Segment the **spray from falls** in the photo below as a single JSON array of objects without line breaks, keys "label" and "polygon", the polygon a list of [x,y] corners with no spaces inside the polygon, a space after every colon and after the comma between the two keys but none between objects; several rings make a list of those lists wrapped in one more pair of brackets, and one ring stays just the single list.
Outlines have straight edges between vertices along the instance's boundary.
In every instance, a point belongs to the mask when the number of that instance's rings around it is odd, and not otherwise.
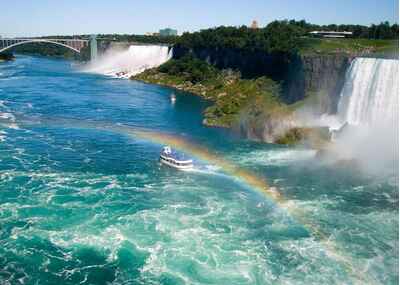
[{"label": "spray from falls", "polygon": [[172,56],[172,48],[167,46],[153,45],[131,45],[127,50],[115,49],[109,49],[95,62],[90,64],[86,70],[87,71],[107,75],[127,78],[143,71],[147,69],[156,67],[168,61]]}]

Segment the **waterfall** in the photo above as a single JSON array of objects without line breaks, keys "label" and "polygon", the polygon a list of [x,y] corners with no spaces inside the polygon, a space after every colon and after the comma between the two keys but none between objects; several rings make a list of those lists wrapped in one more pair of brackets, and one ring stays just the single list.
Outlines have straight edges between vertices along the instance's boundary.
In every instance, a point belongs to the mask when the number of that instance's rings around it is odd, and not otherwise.
[{"label": "waterfall", "polygon": [[329,147],[330,156],[335,160],[355,160],[360,168],[374,175],[383,175],[397,173],[397,169],[399,153],[399,129],[398,114],[399,102],[398,60],[370,58],[355,58],[346,74],[345,82],[340,95],[337,118],[341,125],[338,129],[332,128],[332,136],[333,142]]},{"label": "waterfall", "polygon": [[390,123],[396,125],[398,118],[398,99],[399,95],[398,66],[399,61],[395,60],[371,58],[355,58],[347,72],[344,86],[341,93],[338,108],[338,116],[340,121],[349,123],[351,125],[370,125]]},{"label": "waterfall", "polygon": [[127,78],[138,73],[142,72],[147,69],[156,67],[168,61],[172,56],[172,49],[167,46],[155,45],[132,45],[126,50],[120,50],[110,49],[95,62],[90,64],[85,71],[99,73],[107,75]]}]

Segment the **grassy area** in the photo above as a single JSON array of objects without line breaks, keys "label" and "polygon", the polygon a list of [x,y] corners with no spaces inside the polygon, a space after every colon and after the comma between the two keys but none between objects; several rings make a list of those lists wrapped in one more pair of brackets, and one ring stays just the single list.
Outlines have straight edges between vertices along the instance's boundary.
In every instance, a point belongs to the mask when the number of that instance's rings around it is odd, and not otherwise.
[{"label": "grassy area", "polygon": [[[139,80],[150,83],[167,86],[192,93],[200,96],[213,102],[213,104],[204,111],[204,124],[211,126],[226,127],[232,127],[239,123],[240,118],[247,110],[251,115],[258,114],[266,110],[269,112],[280,110],[286,110],[286,105],[282,104],[278,99],[279,87],[277,83],[265,77],[253,79],[242,79],[238,73],[227,70],[219,71],[213,70],[212,76],[202,78],[202,80],[189,80],[193,77],[184,70],[177,72],[175,67],[168,70],[174,70],[172,75],[166,72],[161,72],[160,70],[166,71],[166,67],[162,66],[157,69],[151,69],[135,76],[131,79]],[[165,65],[171,67],[171,63]],[[191,69],[196,68],[191,65]]]},{"label": "grassy area", "polygon": [[398,40],[363,39],[343,38],[334,38],[330,39],[324,38],[301,38],[299,43],[300,49],[300,53],[304,55],[311,54],[319,53],[324,54],[343,53],[352,54],[364,54],[387,55],[398,55],[398,47],[399,43]]},{"label": "grassy area", "polygon": [[233,126],[239,124],[241,117],[261,116],[263,113],[282,112],[286,112],[286,106],[278,100],[279,89],[278,85],[273,81],[265,77],[261,77],[256,79],[238,79],[228,83],[229,84],[221,84],[210,92],[211,95],[215,104],[206,109],[205,114],[205,123],[208,125],[232,127]]}]

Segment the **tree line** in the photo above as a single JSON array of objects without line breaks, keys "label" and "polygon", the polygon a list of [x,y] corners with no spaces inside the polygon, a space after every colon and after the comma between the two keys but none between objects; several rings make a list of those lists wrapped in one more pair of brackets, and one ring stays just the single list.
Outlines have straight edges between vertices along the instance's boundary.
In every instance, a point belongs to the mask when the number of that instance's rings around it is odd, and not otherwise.
[{"label": "tree line", "polygon": [[158,67],[158,71],[163,73],[167,73],[171,75],[178,76],[186,81],[189,81],[195,84],[202,81],[217,77],[219,71],[213,66],[202,60],[196,58],[189,54],[187,54],[178,60],[176,59],[172,59]]},{"label": "tree line", "polygon": [[215,49],[226,48],[230,48],[248,51],[262,51],[270,53],[295,53],[299,48],[299,38],[307,36],[309,32],[316,30],[323,31],[348,31],[353,32],[353,38],[382,39],[398,39],[399,33],[398,24],[389,25],[389,22],[384,22],[377,25],[366,26],[358,25],[317,25],[308,23],[304,20],[299,21],[293,20],[284,20],[280,21],[273,21],[263,28],[253,29],[246,26],[235,27],[229,26],[223,26],[207,29],[192,33],[185,32],[181,37],[176,39],[176,46],[188,49],[199,48],[211,48]]},{"label": "tree line", "polygon": [[258,29],[252,29],[245,26],[236,27],[230,26],[223,26],[207,29],[192,33],[183,33],[183,35],[177,39],[176,46],[182,48],[190,49],[197,48],[209,48],[218,49],[227,48],[251,51],[280,52],[293,52],[296,48],[296,40],[302,33],[301,29],[298,26],[289,24],[284,21],[274,21],[264,28]]},{"label": "tree line", "polygon": [[291,19],[288,23],[296,26],[302,29],[303,33],[307,33],[311,31],[317,30],[322,31],[348,31],[353,33],[352,37],[355,38],[380,39],[399,39],[399,24],[394,24],[390,25],[389,21],[382,22],[377,25],[372,23],[370,26],[349,24],[349,25],[344,24],[336,25],[338,24],[323,25],[319,25],[308,23],[304,20],[296,21]]},{"label": "tree line", "polygon": [[98,34],[97,37],[101,40],[108,40],[122,42],[136,42],[154,44],[162,43],[165,44],[174,44],[179,36],[168,36],[150,35],[146,35],[124,34]]}]

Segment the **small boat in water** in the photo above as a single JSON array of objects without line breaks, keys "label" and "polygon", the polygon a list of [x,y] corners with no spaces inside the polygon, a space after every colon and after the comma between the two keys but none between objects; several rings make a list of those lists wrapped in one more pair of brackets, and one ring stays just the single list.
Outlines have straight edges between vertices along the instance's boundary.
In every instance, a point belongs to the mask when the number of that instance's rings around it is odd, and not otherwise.
[{"label": "small boat in water", "polygon": [[115,73],[115,75],[116,77],[124,79],[124,78],[128,78],[129,76],[128,72],[126,71],[122,71]]},{"label": "small boat in water", "polygon": [[162,151],[160,155],[160,162],[164,164],[177,169],[184,170],[192,169],[193,167],[193,161],[189,159],[184,159],[181,155],[180,157],[177,153],[173,152],[170,146],[164,146]]},{"label": "small boat in water", "polygon": [[175,94],[171,94],[170,99],[170,100],[173,105],[176,101],[176,97]]}]

